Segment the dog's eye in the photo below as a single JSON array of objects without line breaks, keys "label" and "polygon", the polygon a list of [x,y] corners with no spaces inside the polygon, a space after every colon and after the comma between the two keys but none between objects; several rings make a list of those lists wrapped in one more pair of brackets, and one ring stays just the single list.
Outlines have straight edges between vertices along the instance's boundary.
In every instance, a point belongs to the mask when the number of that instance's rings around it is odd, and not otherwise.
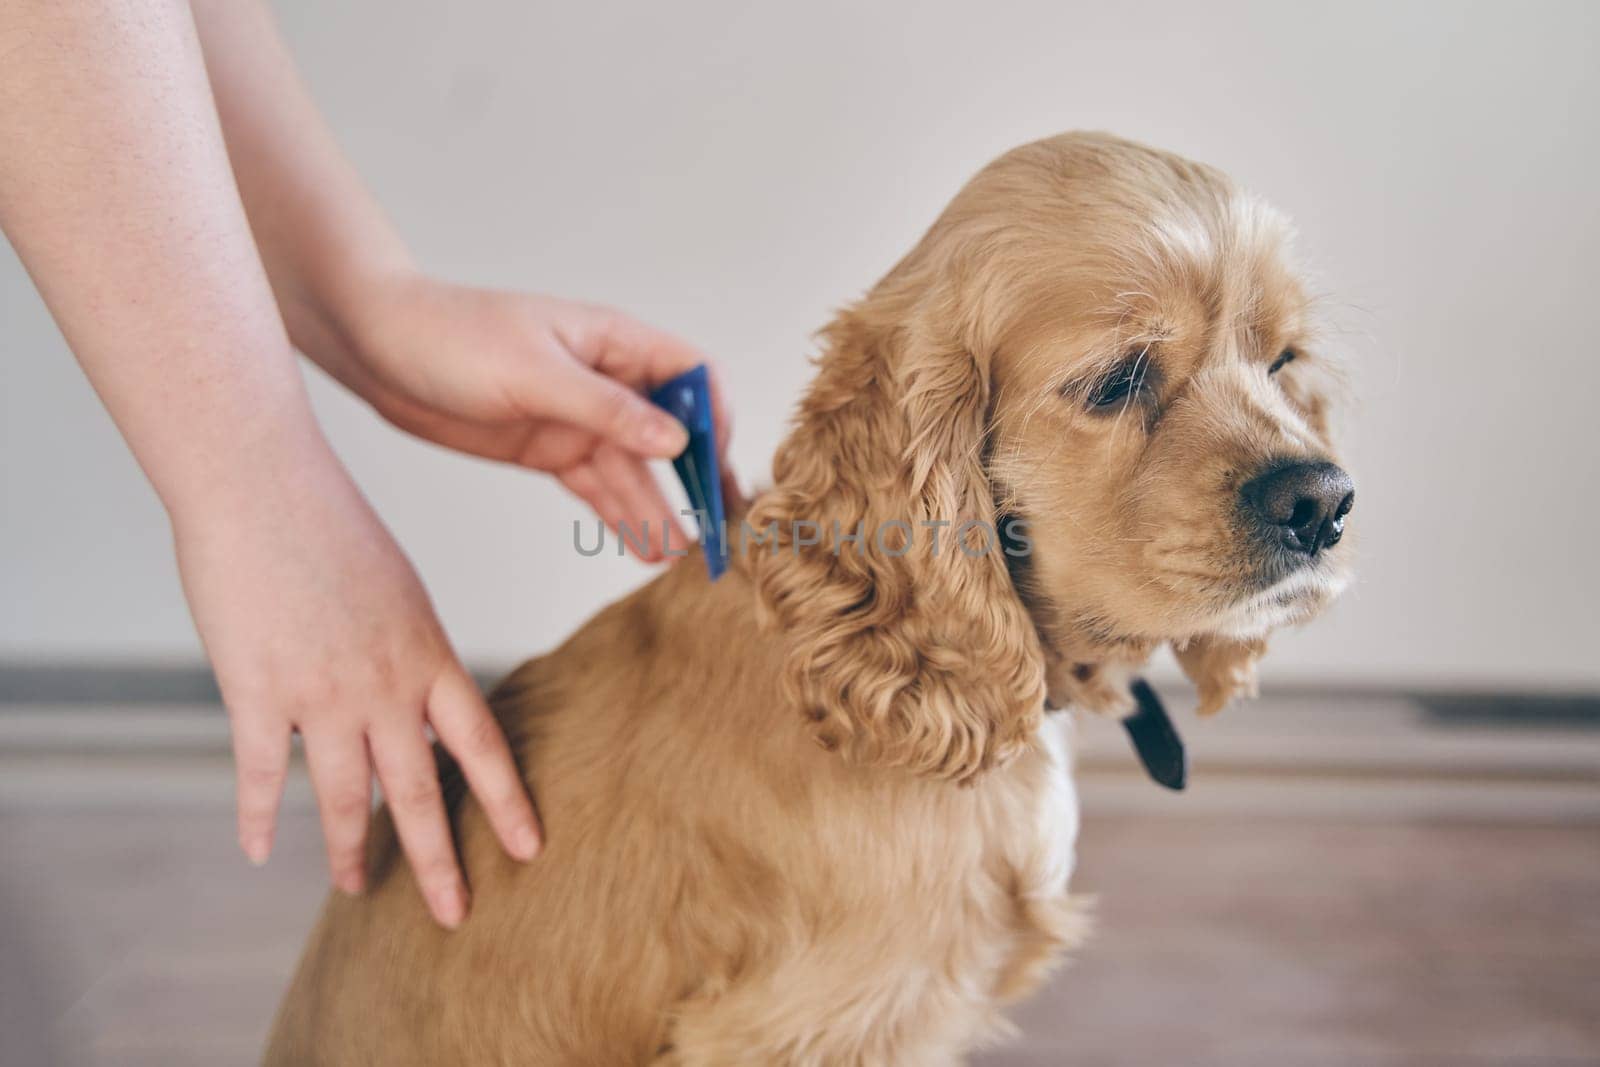
[{"label": "dog's eye", "polygon": [[1145,387],[1150,365],[1147,350],[1132,355],[1095,383],[1088,395],[1088,406],[1092,409],[1105,409],[1125,402]]},{"label": "dog's eye", "polygon": [[1297,353],[1292,349],[1286,349],[1281,352],[1268,369],[1269,375],[1275,374],[1286,365],[1291,362],[1297,357]]}]

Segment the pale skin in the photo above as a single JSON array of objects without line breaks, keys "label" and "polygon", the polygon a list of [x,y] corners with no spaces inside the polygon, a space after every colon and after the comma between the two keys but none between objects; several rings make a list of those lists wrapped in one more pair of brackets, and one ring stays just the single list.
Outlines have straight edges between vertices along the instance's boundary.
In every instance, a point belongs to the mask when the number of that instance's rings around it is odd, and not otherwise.
[{"label": "pale skin", "polygon": [[[611,525],[674,514],[645,463],[682,450],[684,428],[645,402],[640,391],[706,360],[693,347],[608,309],[541,296],[452,286],[424,275],[336,146],[296,74],[265,7],[248,1],[6,0],[0,21],[0,223],[169,513],[185,593],[229,712],[236,761],[239,845],[254,863],[268,860],[294,732],[299,731],[319,803],[332,883],[350,893],[363,889],[363,850],[375,773],[430,911],[447,928],[461,923],[471,902],[455,853],[429,743],[430,730],[458,761],[507,853],[528,861],[540,847],[536,815],[499,728],[445,636],[416,573],[338,461],[313,418],[295,360],[296,348],[400,428],[446,447],[551,473]],[[719,440],[729,436],[719,400]]]}]

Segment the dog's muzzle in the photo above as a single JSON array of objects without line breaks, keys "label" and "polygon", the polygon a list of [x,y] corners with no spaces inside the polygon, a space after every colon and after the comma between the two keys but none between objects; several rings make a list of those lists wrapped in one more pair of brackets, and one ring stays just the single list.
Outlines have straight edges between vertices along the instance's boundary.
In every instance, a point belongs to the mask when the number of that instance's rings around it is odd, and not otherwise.
[{"label": "dog's muzzle", "polygon": [[1292,554],[1311,559],[1339,542],[1343,535],[1345,520],[1354,505],[1354,482],[1343,469],[1330,462],[1278,461],[1241,488],[1241,502],[1244,510],[1264,538]]}]

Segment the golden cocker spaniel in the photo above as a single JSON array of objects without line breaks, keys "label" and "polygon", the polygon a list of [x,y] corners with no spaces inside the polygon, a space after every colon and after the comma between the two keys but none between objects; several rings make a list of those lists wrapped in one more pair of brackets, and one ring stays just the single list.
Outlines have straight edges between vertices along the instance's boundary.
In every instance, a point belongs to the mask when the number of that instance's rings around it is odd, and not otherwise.
[{"label": "golden cocker spaniel", "polygon": [[269,1064],[939,1065],[1006,1029],[1000,1007],[1032,989],[1084,926],[1068,892],[1077,817],[1066,745],[1046,707],[1126,713],[1131,676],[1161,644],[1171,644],[1210,712],[1252,685],[1270,631],[1314,616],[1346,583],[1349,548],[1339,546],[1354,490],[1329,441],[1327,373],[1278,214],[1212,169],[1107,135],[1070,133],[1012,150],[973,178],[906,258],[826,329],[818,373],[775,460],[774,483],[741,515],[728,575],[713,584],[692,560],[601,612],[554,652],[521,666],[492,697],[539,802],[549,843],[539,860],[522,866],[504,857],[478,809],[447,772],[447,790],[476,904],[456,933],[431,923],[385,820],[375,830],[370,895],[330,898],[275,1024]]}]

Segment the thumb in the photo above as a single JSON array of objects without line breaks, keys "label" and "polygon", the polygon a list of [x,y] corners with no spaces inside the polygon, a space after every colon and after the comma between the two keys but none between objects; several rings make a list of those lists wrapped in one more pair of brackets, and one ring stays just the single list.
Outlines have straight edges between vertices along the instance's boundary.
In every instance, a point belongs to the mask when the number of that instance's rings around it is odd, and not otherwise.
[{"label": "thumb", "polygon": [[611,378],[573,362],[563,364],[546,381],[539,414],[569,422],[638,455],[650,458],[672,458],[682,453],[688,442],[688,434],[682,424],[637,393]]}]

